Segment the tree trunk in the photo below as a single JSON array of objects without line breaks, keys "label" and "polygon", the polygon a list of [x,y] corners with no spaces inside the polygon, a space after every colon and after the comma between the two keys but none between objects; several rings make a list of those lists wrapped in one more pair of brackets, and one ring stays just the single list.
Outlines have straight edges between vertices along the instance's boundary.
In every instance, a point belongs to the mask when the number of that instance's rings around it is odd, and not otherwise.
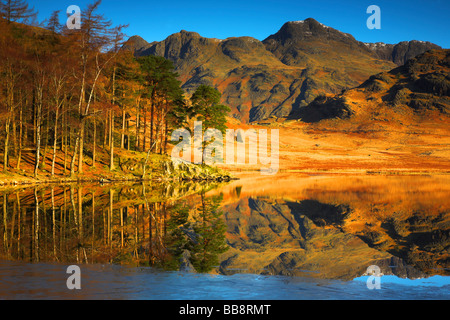
[{"label": "tree trunk", "polygon": [[9,115],[7,120],[6,121],[5,129],[6,133],[6,137],[4,143],[4,150],[3,169],[4,173],[6,173],[8,169],[8,152],[10,133],[10,120],[11,122],[10,115]]},{"label": "tree trunk", "polygon": [[121,141],[121,148],[124,149],[125,147],[125,133],[126,117],[126,113],[124,107],[122,110],[122,124]]},{"label": "tree trunk", "polygon": [[41,111],[42,107],[39,102],[38,105],[37,115],[36,124],[36,155],[35,162],[34,177],[37,178],[40,158],[41,137]]},{"label": "tree trunk", "polygon": [[47,154],[49,135],[49,128],[50,112],[50,108],[47,108],[47,114],[45,118],[43,118],[47,120],[45,126],[45,138],[43,139],[44,145],[44,152],[42,160],[44,167],[47,159]]},{"label": "tree trunk", "polygon": [[23,124],[23,107],[21,103],[19,113],[19,129],[18,146],[18,150],[17,169],[18,170],[20,169],[20,165],[22,154],[22,150]]},{"label": "tree trunk", "polygon": [[141,150],[143,153],[146,149],[147,130],[147,110],[144,106],[144,122],[143,139],[143,145],[141,149]]},{"label": "tree trunk", "polygon": [[110,149],[110,171],[112,171],[115,169],[114,166],[114,141],[113,136],[114,126],[114,122],[113,111],[111,110],[110,129],[110,136],[111,140]]},{"label": "tree trunk", "polygon": [[16,120],[16,116],[14,112],[12,114],[12,138],[13,152],[13,156],[17,156],[17,131]]},{"label": "tree trunk", "polygon": [[126,146],[128,151],[130,151],[130,149],[131,141],[129,131],[130,133],[130,120],[127,120],[126,123],[126,129],[128,134],[124,137],[126,137]]},{"label": "tree trunk", "polygon": [[57,107],[56,110],[55,120],[54,133],[53,152],[52,162],[51,171],[51,177],[54,177],[55,165],[56,158],[57,140],[58,125],[59,111],[59,107]]},{"label": "tree trunk", "polygon": [[135,136],[136,134],[136,140],[135,149],[136,151],[140,150],[140,107],[138,103],[137,109],[136,126],[136,131]]},{"label": "tree trunk", "polygon": [[[82,62],[83,66],[83,71],[80,96],[78,109],[78,113],[81,119],[81,125],[79,135],[77,141],[79,144],[78,173],[83,173],[83,156],[84,140],[84,136],[85,116],[86,110],[83,110],[83,106],[86,102],[86,98],[85,96],[86,92],[86,88],[87,60],[85,53],[83,53],[81,57]],[[71,170],[75,169],[72,165]]]},{"label": "tree trunk", "polygon": [[[161,123],[160,132],[161,130],[160,137],[160,148],[159,153],[161,154],[163,153],[164,139],[164,133],[165,125],[163,125],[163,123]],[[161,120],[161,122],[163,121],[163,117]],[[164,124],[165,124],[165,120],[164,123]]]},{"label": "tree trunk", "polygon": [[164,149],[164,153],[167,154],[167,150],[168,138],[168,122],[166,118],[165,125],[165,134]]},{"label": "tree trunk", "polygon": [[79,143],[79,136],[77,136],[74,150],[71,162],[71,176],[73,176],[75,171],[75,160],[77,153],[77,151]]},{"label": "tree trunk", "polygon": [[94,125],[93,142],[93,152],[92,167],[96,168],[96,141],[97,129],[96,124],[96,120],[94,117],[93,122],[94,120]]},{"label": "tree trunk", "polygon": [[81,125],[79,139],[79,148],[78,167],[78,173],[81,174],[83,173],[83,161],[84,145],[85,125],[85,119],[83,116],[83,118],[81,121]]},{"label": "tree trunk", "polygon": [[110,144],[108,138],[109,122],[109,111],[107,111],[104,123],[104,129],[103,144],[103,148],[105,149],[108,142],[108,146],[110,146]]},{"label": "tree trunk", "polygon": [[36,100],[37,98],[36,96],[37,94],[35,89],[33,89],[32,94],[32,105],[33,111],[32,115],[33,127],[33,144],[36,145],[37,141],[37,118],[37,104]]},{"label": "tree trunk", "polygon": [[151,120],[150,129],[150,146],[151,146],[150,150],[152,151],[153,145],[153,138],[154,120],[154,94],[152,94],[151,108],[151,112],[150,117],[151,117],[150,122]]},{"label": "tree trunk", "polygon": [[67,113],[64,113],[64,175],[66,175],[67,171],[67,165],[68,147],[68,133],[67,126],[68,128],[67,121]]}]

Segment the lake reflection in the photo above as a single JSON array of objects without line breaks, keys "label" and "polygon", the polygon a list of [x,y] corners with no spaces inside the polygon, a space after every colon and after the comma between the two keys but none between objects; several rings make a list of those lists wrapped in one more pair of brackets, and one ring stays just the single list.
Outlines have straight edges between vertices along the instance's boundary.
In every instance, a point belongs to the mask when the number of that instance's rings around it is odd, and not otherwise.
[{"label": "lake reflection", "polygon": [[274,179],[255,176],[242,176],[242,179],[211,193],[220,193],[225,197],[222,208],[227,226],[227,240],[231,249],[223,255],[222,272],[229,274],[236,270],[246,270],[253,273],[307,276],[319,278],[350,280],[363,275],[369,266],[378,265],[384,275],[395,275],[412,279],[438,275],[449,275],[450,215],[450,176],[316,176],[281,174]]},{"label": "lake reflection", "polygon": [[449,275],[450,176],[316,176],[279,174],[275,177],[262,177],[257,174],[242,175],[240,180],[220,185],[187,183],[179,185],[151,185],[133,184],[49,186],[23,189],[18,188],[1,191],[2,216],[0,223],[0,257],[4,260],[35,263],[88,264],[108,264],[134,266],[151,266],[163,270],[229,275],[248,274],[299,276],[320,279],[350,280],[363,276],[370,264],[379,266],[383,274],[413,279]]},{"label": "lake reflection", "polygon": [[170,270],[187,269],[191,268],[199,272],[209,272],[219,262],[218,256],[227,249],[225,238],[225,226],[218,208],[221,201],[221,196],[205,197],[205,192],[218,185],[212,184],[183,183],[176,185],[150,185],[134,184],[100,186],[88,185],[51,186],[27,189],[6,190],[2,192],[2,219],[0,223],[2,242],[0,254],[3,259],[31,262],[52,262],[84,264],[102,263],[153,266]]}]

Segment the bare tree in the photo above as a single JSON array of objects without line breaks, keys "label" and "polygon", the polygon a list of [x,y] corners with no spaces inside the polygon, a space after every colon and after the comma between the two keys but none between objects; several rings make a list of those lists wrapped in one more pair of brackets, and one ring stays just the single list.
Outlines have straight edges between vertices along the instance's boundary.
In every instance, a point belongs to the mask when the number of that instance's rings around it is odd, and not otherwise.
[{"label": "bare tree", "polygon": [[29,21],[35,19],[38,13],[33,9],[35,8],[30,8],[28,3],[23,0],[0,0],[0,15],[10,23],[13,22],[20,22],[24,23]]},{"label": "bare tree", "polygon": [[[108,20],[102,15],[96,13],[102,1],[99,0],[89,5],[83,13],[81,29],[71,32],[77,32],[79,37],[81,71],[80,84],[80,92],[78,110],[80,117],[80,128],[78,137],[79,145],[78,172],[83,174],[83,159],[86,119],[91,115],[90,110],[96,88],[100,78],[105,68],[114,58],[117,54],[118,50],[114,51],[116,40],[116,30],[121,30],[124,26],[112,28],[112,22]],[[107,54],[109,50],[113,54]]]},{"label": "bare tree", "polygon": [[62,26],[59,19],[60,10],[52,12],[52,13],[49,19],[48,19],[45,27],[49,30],[55,33],[59,33],[62,29]]},{"label": "bare tree", "polygon": [[17,67],[17,65],[8,57],[4,62],[3,66],[4,72],[4,85],[6,88],[6,97],[5,102],[7,113],[6,121],[5,126],[5,132],[6,136],[4,142],[4,152],[3,169],[5,173],[8,168],[8,152],[10,140],[11,130],[11,124],[14,118],[14,110],[16,106],[16,100],[15,96],[16,88],[19,82],[20,78],[22,74],[22,69]]},{"label": "bare tree", "polygon": [[36,97],[36,106],[37,110],[36,125],[36,153],[34,174],[35,178],[37,177],[40,160],[40,154],[42,135],[42,113],[44,101],[44,89],[46,85],[46,76],[45,71],[41,68],[37,68],[34,74],[34,81]]}]

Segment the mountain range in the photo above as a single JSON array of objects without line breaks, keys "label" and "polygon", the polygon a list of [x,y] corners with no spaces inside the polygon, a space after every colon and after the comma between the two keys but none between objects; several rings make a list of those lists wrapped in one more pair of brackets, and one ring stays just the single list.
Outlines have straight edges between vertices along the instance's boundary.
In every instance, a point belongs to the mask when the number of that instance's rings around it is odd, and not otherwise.
[{"label": "mountain range", "polygon": [[206,38],[194,32],[182,31],[171,35],[163,41],[149,43],[139,36],[130,37],[123,47],[133,51],[136,56],[156,55],[171,60],[187,94],[191,94],[199,85],[204,84],[217,88],[222,94],[222,103],[231,107],[231,116],[240,121],[247,123],[272,118],[283,118],[297,113],[314,101],[316,97],[328,94],[338,94],[345,90],[359,86],[373,75],[394,69],[417,55],[432,49],[442,49],[438,46],[429,42],[417,41],[401,42],[397,44],[371,43],[364,43],[357,40],[351,35],[324,25],[310,18],[303,21],[286,22],[278,32],[261,41],[251,37],[235,37],[224,39]]},{"label": "mountain range", "polygon": [[360,120],[378,120],[386,122],[396,119],[400,121],[420,117],[426,117],[430,119],[433,115],[450,115],[450,50],[430,50],[409,60],[405,64],[390,71],[377,74],[372,76],[361,85],[336,95],[318,97],[306,107],[300,109],[290,115],[291,119],[299,119],[311,123],[326,119],[342,118],[340,119],[359,117]]}]

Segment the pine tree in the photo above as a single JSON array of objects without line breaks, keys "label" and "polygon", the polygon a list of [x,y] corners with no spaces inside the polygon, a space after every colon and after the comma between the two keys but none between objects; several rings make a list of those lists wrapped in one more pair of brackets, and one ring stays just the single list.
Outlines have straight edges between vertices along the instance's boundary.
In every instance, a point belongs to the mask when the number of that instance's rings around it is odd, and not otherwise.
[{"label": "pine tree", "polygon": [[191,99],[193,106],[195,115],[196,113],[198,121],[203,121],[203,131],[209,128],[213,128],[219,130],[223,133],[225,133],[227,127],[226,126],[227,119],[225,118],[230,111],[230,107],[220,104],[221,97],[221,93],[216,89],[212,87],[206,85],[202,85],[197,88]]},{"label": "pine tree", "polygon": [[[202,135],[203,137],[207,129],[212,129],[219,130],[223,135],[226,131],[227,127],[226,125],[227,121],[226,116],[230,111],[230,107],[220,104],[221,94],[217,89],[206,85],[200,85],[192,96],[191,99],[193,106],[193,113],[196,114],[198,121],[202,121]],[[207,146],[211,144],[214,141],[202,142],[202,164],[206,163],[205,162],[204,152]]]},{"label": "pine tree", "polygon": [[[181,83],[178,79],[178,74],[174,72],[174,67],[172,62],[162,57],[154,56],[149,56],[138,59],[141,66],[142,75],[140,80],[143,84],[145,88],[143,96],[150,101],[150,150],[154,151],[158,141],[161,153],[165,147],[165,142],[164,137],[167,137],[168,132],[172,114],[170,114],[174,106],[181,103],[184,99],[181,87]],[[145,143],[145,129],[144,127],[144,145]],[[146,114],[144,109],[144,119]],[[176,113],[182,117],[181,113]]]}]

